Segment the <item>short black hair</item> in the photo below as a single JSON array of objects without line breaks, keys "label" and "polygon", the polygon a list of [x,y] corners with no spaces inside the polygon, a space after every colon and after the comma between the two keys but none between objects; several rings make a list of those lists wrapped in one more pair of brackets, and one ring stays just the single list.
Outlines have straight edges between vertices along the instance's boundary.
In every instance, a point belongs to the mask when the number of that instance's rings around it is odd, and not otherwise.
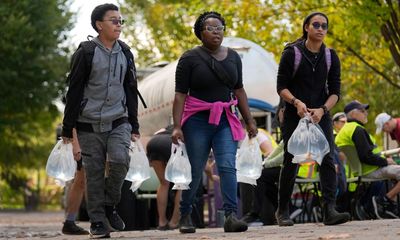
[{"label": "short black hair", "polygon": [[116,5],[107,3],[107,4],[98,5],[98,6],[93,9],[91,16],[91,24],[95,31],[98,32],[97,26],[96,25],[96,21],[102,21],[107,11],[111,11],[109,10],[115,11],[119,11],[119,9]]},{"label": "short black hair", "polygon": [[225,26],[225,20],[221,15],[220,13],[213,11],[209,11],[211,12],[205,12],[201,14],[200,15],[196,20],[194,26],[194,31],[197,38],[201,40],[201,32],[204,26],[204,23],[206,19],[211,18],[215,18],[221,21],[222,25]]}]

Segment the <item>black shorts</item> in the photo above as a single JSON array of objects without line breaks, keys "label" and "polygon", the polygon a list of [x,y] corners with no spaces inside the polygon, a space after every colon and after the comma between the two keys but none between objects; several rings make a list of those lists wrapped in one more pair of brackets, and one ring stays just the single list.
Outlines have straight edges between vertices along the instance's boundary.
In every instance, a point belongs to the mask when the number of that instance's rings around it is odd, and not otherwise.
[{"label": "black shorts", "polygon": [[154,135],[150,141],[148,143],[146,147],[147,156],[150,162],[151,161],[155,161],[153,160],[168,162],[169,159],[171,154],[171,147],[172,143],[171,136],[170,134],[157,134],[159,135]]}]

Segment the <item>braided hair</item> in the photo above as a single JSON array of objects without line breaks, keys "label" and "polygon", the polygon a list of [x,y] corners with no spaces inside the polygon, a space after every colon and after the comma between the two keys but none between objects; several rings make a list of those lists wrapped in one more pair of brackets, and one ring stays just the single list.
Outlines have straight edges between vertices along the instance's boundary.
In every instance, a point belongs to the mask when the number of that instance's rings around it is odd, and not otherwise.
[{"label": "braided hair", "polygon": [[201,39],[201,32],[203,29],[205,20],[209,18],[215,18],[221,21],[222,25],[225,26],[225,20],[221,15],[220,13],[213,11],[209,11],[211,12],[205,12],[200,15],[196,20],[194,26],[194,31],[196,36],[200,41]]}]

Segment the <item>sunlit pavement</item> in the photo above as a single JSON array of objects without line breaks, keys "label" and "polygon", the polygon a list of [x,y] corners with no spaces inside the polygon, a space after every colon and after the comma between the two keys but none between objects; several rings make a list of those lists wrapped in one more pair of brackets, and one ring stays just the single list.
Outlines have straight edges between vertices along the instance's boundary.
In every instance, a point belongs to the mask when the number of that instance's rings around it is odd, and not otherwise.
[{"label": "sunlit pavement", "polygon": [[[128,231],[112,233],[110,237],[118,239],[149,239],[153,240],[174,239],[188,239],[192,240],[217,239],[232,239],[236,240],[249,239],[301,239],[310,240],[314,239],[318,240],[333,239],[369,239],[373,240],[400,239],[400,219],[388,220],[354,221],[337,226],[325,226],[319,223],[301,224],[296,224],[292,227],[265,226],[261,227],[250,227],[248,231],[243,233],[224,233],[223,228],[215,228],[197,229],[196,234],[180,234],[178,230],[170,231],[159,231],[155,230],[137,231]],[[88,239],[88,236],[71,236],[63,235],[61,232],[63,217],[63,212],[35,212],[31,213],[19,212],[0,212],[0,239]],[[78,224],[87,229],[89,226],[89,222],[82,222]]]}]

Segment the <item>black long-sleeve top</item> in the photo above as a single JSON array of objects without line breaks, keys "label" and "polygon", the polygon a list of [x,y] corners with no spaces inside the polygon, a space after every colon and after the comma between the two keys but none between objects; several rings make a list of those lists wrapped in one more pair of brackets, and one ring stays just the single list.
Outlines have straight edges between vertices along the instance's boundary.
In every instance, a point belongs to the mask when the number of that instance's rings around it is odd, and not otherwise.
[{"label": "black long-sleeve top", "polygon": [[[388,165],[386,159],[382,157],[378,154],[374,154],[373,151],[375,147],[375,146],[365,128],[358,126],[357,126],[352,136],[352,139],[356,148],[360,161],[363,163],[376,166],[380,166],[380,167]],[[352,119],[348,119],[349,122],[355,121],[362,125],[361,123],[357,121]]]},{"label": "black long-sleeve top", "polygon": [[[295,75],[292,76],[294,69],[295,54],[293,46],[286,47],[282,55],[279,66],[277,80],[277,92],[280,93],[283,89],[287,89],[298,99],[305,103],[307,107],[313,108],[317,108],[324,104],[329,96],[334,94],[340,97],[340,89],[341,81],[340,76],[341,72],[339,59],[336,53],[333,49],[330,49],[331,55],[331,65],[328,75],[327,72],[327,66],[325,56],[325,46],[323,43],[318,54],[315,54],[309,51],[305,46],[305,41],[301,41],[294,44],[299,48],[302,55],[300,63]],[[287,104],[288,108],[295,112],[294,106]]]}]

